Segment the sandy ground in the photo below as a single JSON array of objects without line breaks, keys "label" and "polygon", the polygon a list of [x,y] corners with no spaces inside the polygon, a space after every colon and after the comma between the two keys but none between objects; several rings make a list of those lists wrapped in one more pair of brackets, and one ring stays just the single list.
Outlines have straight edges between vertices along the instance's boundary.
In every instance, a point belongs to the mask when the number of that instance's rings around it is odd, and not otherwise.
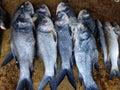
[{"label": "sandy ground", "polygon": [[[116,23],[120,24],[120,13],[119,15],[120,9],[120,3],[115,3],[114,0],[103,0],[105,1],[97,0],[52,0],[52,2],[49,0],[30,0],[36,8],[40,6],[40,5],[44,3],[48,5],[51,11],[53,17],[55,16],[55,12],[57,4],[61,1],[63,1],[67,3],[75,10],[76,14],[80,11],[79,10],[83,9],[85,8],[89,10],[94,17],[95,19],[99,19],[99,20],[103,21],[118,22]],[[93,76],[96,82],[100,89],[101,90],[120,90],[120,79],[116,77],[114,77],[111,81],[109,78],[109,73],[110,69],[105,69],[103,65],[103,59],[101,53],[99,53],[99,65],[100,70],[98,71],[93,70]],[[10,63],[3,67],[0,67],[0,90],[15,90],[18,81],[19,75],[19,70],[15,64],[15,60],[12,60]],[[44,67],[42,61],[43,60],[34,60],[34,73],[32,78],[34,86],[34,90],[38,90],[37,89],[44,73]],[[0,58],[0,62],[1,64],[5,57],[9,52],[10,50],[10,39],[11,31],[9,28],[8,30],[1,32],[2,36],[2,52]],[[4,0],[3,4],[6,10],[10,13],[10,16],[11,18],[16,9],[24,0]],[[65,77],[65,78],[61,84],[59,85],[58,90],[73,90],[73,87],[72,87],[67,79],[67,77]],[[77,71],[76,67],[73,67],[74,74],[76,81],[77,86],[77,90],[84,90],[84,84],[81,86],[78,79]],[[50,90],[49,83],[44,90]]]}]

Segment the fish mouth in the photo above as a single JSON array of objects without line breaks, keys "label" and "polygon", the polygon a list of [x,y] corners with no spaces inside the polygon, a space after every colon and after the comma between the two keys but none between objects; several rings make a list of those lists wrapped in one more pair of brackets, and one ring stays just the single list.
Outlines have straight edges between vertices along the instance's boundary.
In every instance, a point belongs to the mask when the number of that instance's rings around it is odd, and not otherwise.
[{"label": "fish mouth", "polygon": [[39,8],[37,12],[40,13],[44,13],[46,16],[51,17],[51,14],[49,9],[46,4],[42,4]]},{"label": "fish mouth", "polygon": [[56,14],[59,12],[64,11],[66,8],[66,4],[64,2],[60,2],[57,7]]},{"label": "fish mouth", "polygon": [[79,12],[78,19],[83,19],[81,18],[87,19],[91,16],[90,15],[87,10],[83,9],[85,10],[82,10]]}]

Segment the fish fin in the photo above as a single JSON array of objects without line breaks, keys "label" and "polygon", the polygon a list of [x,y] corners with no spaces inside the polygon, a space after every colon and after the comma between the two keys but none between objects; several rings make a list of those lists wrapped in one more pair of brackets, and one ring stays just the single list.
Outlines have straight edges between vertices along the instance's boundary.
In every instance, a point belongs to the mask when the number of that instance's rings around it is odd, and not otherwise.
[{"label": "fish fin", "polygon": [[17,87],[16,90],[24,90],[25,87],[27,90],[34,90],[33,87],[32,80],[24,79],[19,82]]},{"label": "fish fin", "polygon": [[97,62],[95,64],[94,62],[94,67],[98,72],[99,70],[99,66]]},{"label": "fish fin", "polygon": [[110,66],[110,61],[106,60],[108,61],[104,62],[105,69],[106,68]]},{"label": "fish fin", "polygon": [[74,88],[76,90],[76,84],[74,76],[72,69],[68,69],[70,70],[67,70],[67,76],[70,83]]},{"label": "fish fin", "polygon": [[65,69],[61,69],[57,77],[56,78],[56,84],[57,86],[61,83],[65,76],[67,72],[67,70]]},{"label": "fish fin", "polygon": [[30,76],[32,79],[32,77],[34,70],[33,65],[31,65],[29,69],[30,71]]},{"label": "fish fin", "polygon": [[79,71],[78,75],[79,77],[79,81],[82,86],[82,84],[83,78],[81,73]]},{"label": "fish fin", "polygon": [[44,75],[39,85],[39,86],[38,90],[43,90],[44,88],[47,84],[49,80],[49,77],[45,75]]},{"label": "fish fin", "polygon": [[120,79],[120,71],[118,70],[111,70],[110,74],[110,78],[111,80],[114,76],[118,76]]},{"label": "fish fin", "polygon": [[4,66],[11,61],[14,57],[11,51],[4,60],[1,65],[2,68]]},{"label": "fish fin", "polygon": [[119,66],[120,64],[120,57],[117,62],[118,64]]},{"label": "fish fin", "polygon": [[54,76],[50,77],[50,80],[49,81],[51,90],[57,90],[57,86],[55,81],[55,77]]},{"label": "fish fin", "polygon": [[93,85],[89,87],[85,87],[85,90],[98,90],[100,89],[96,86]]},{"label": "fish fin", "polygon": [[55,63],[54,68],[55,73],[53,74],[56,74],[57,70],[57,63]]}]

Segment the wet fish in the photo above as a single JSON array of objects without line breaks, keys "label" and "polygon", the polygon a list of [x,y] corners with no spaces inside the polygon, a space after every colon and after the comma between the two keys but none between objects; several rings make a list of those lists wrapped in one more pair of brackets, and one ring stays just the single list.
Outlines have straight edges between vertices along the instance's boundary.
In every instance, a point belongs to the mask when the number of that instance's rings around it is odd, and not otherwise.
[{"label": "wet fish", "polygon": [[96,24],[93,18],[87,10],[84,9],[80,11],[78,15],[78,21],[84,23],[89,29],[96,39],[97,36],[97,33]]},{"label": "wet fish", "polygon": [[118,62],[119,52],[119,47],[116,35],[113,29],[115,28],[108,22],[106,22],[104,26],[106,37],[107,44],[108,50],[107,48],[108,52],[108,56],[110,63],[111,61],[111,65],[110,78],[113,78],[111,77],[116,76],[120,77],[120,72],[118,67],[118,63],[116,62]]},{"label": "wet fish", "polygon": [[55,74],[57,67],[57,62],[56,64],[57,56],[57,34],[56,34],[54,26],[52,20],[48,17],[44,15],[40,15],[39,17],[38,15],[39,20],[38,25],[36,30],[37,44],[38,52],[40,56],[41,54],[41,57],[43,60],[44,65],[45,69],[44,75],[39,85],[39,86],[38,90],[43,90],[45,86],[46,86],[49,81],[51,90],[55,90],[54,82],[55,78]]},{"label": "wet fish", "polygon": [[63,2],[60,2],[57,7],[56,11],[56,15],[58,12],[65,12],[68,16],[70,20],[70,23],[76,23],[77,21],[76,15],[75,14],[72,8],[67,4]]},{"label": "wet fish", "polygon": [[10,53],[6,58],[2,65],[8,63],[5,61],[9,61],[13,58],[15,58],[17,61],[19,65],[20,71],[18,84],[16,90],[23,90],[25,88],[28,90],[33,90],[33,86],[31,78],[33,70],[33,63],[35,42],[33,34],[34,25],[31,17],[30,13],[27,13],[32,11],[32,9],[29,9],[31,11],[25,11],[27,10],[25,5],[27,4],[28,6],[30,3],[30,7],[32,8],[32,7],[31,3],[27,1],[28,2],[26,2],[22,5],[19,7],[18,12],[16,11],[13,17],[11,25],[12,34],[11,41],[11,51]]},{"label": "wet fish", "polygon": [[58,50],[60,55],[61,61],[61,67],[57,77],[56,78],[56,82],[57,86],[60,84],[63,79],[64,79],[64,78],[66,74],[69,81],[74,88],[76,90],[76,85],[75,80],[71,66],[72,54],[72,36],[71,38],[70,34],[69,19],[65,12],[58,12],[55,22],[56,31],[58,36]]},{"label": "wet fish", "polygon": [[99,90],[99,89],[94,80],[93,81],[92,72],[92,66],[94,65],[98,65],[98,51],[97,49],[95,40],[93,36],[89,31],[87,27],[82,23],[78,23],[77,27],[76,28],[78,29],[75,29],[74,37],[75,41],[74,44],[74,48],[75,60],[78,71],[79,76],[79,80],[82,85],[82,79],[84,82],[85,86],[85,90]]},{"label": "wet fish", "polygon": [[[70,28],[71,28],[70,32],[71,38],[72,36],[73,37],[73,29],[71,27],[72,27],[76,26],[77,20],[74,10],[67,4],[63,2],[60,2],[58,5],[56,10],[56,14],[59,12],[65,12],[67,15],[69,19],[69,24]],[[71,64],[74,65],[75,63],[74,56],[74,52],[72,52],[72,60]],[[73,43],[74,41],[72,37],[72,41]],[[71,46],[74,48],[74,45]]]},{"label": "wet fish", "polygon": [[47,5],[46,4],[42,4],[36,11],[37,14],[41,14],[46,16],[50,18],[51,18],[51,14],[49,9]]},{"label": "wet fish", "polygon": [[98,20],[97,22],[97,26],[98,30],[100,43],[102,48],[104,59],[104,65],[105,67],[109,66],[109,63],[107,51],[107,46],[104,33],[103,28],[103,27],[102,23]]}]

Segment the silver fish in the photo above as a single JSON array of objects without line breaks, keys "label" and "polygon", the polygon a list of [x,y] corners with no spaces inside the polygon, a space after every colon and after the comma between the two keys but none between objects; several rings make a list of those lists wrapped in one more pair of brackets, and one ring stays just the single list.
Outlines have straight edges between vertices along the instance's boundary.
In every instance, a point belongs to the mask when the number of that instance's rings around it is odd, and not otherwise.
[{"label": "silver fish", "polygon": [[114,31],[114,27],[108,22],[106,22],[104,26],[106,37],[107,45],[108,49],[106,50],[108,50],[108,54],[109,62],[111,62],[111,66],[110,77],[111,79],[113,76],[117,76],[120,77],[120,73],[119,70],[118,65],[117,61],[118,63],[119,51],[119,47],[116,35]]},{"label": "silver fish", "polygon": [[[19,7],[18,12],[16,11],[13,17],[11,25],[12,32],[11,43],[11,51],[10,53],[3,62],[2,66],[6,64],[14,58],[16,59],[19,65],[20,71],[19,79],[18,84],[16,90],[23,90],[25,88],[28,90],[33,90],[33,87],[31,77],[33,70],[33,64],[34,52],[35,42],[33,34],[34,25],[32,19],[30,15],[30,13],[26,12],[26,7],[23,7],[27,4],[26,3],[31,5],[31,3],[27,1],[22,5],[25,5],[21,7],[21,6]],[[32,11],[31,8],[30,11]],[[31,7],[32,9],[32,6]],[[16,15],[18,16],[15,16]]]},{"label": "silver fish", "polygon": [[37,39],[37,45],[39,56],[40,54],[43,61],[45,69],[44,75],[39,85],[38,90],[43,90],[45,86],[46,86],[49,81],[50,85],[51,90],[56,90],[54,89],[55,85],[54,87],[55,74],[57,67],[57,62],[56,64],[57,56],[57,34],[56,34],[54,26],[51,19],[48,17],[44,15],[45,16],[41,15],[43,16],[40,15],[39,21],[38,24],[36,31]]},{"label": "silver fish", "polygon": [[76,85],[75,80],[71,66],[73,65],[71,65],[72,59],[72,47],[73,49],[72,44],[72,39],[70,35],[69,19],[66,13],[64,12],[58,12],[58,13],[56,17],[55,23],[56,31],[58,36],[57,40],[58,38],[58,51],[60,55],[61,61],[61,67],[57,77],[56,78],[56,82],[57,86],[59,85],[65,76],[66,74],[67,76],[69,81],[74,88],[76,90]]},{"label": "silver fish", "polygon": [[79,75],[79,80],[82,85],[82,79],[84,82],[85,86],[85,90],[99,90],[99,89],[94,80],[93,81],[92,73],[92,69],[93,65],[98,65],[98,51],[97,49],[95,40],[93,36],[89,31],[87,27],[82,23],[78,23],[77,27],[76,28],[78,29],[75,29],[74,38],[75,39],[74,44],[74,48],[75,60]]},{"label": "silver fish", "polygon": [[104,59],[104,65],[105,67],[109,66],[109,63],[107,51],[107,46],[104,33],[103,29],[104,29],[102,24],[98,19],[97,24],[98,30],[100,43],[102,48]]}]

